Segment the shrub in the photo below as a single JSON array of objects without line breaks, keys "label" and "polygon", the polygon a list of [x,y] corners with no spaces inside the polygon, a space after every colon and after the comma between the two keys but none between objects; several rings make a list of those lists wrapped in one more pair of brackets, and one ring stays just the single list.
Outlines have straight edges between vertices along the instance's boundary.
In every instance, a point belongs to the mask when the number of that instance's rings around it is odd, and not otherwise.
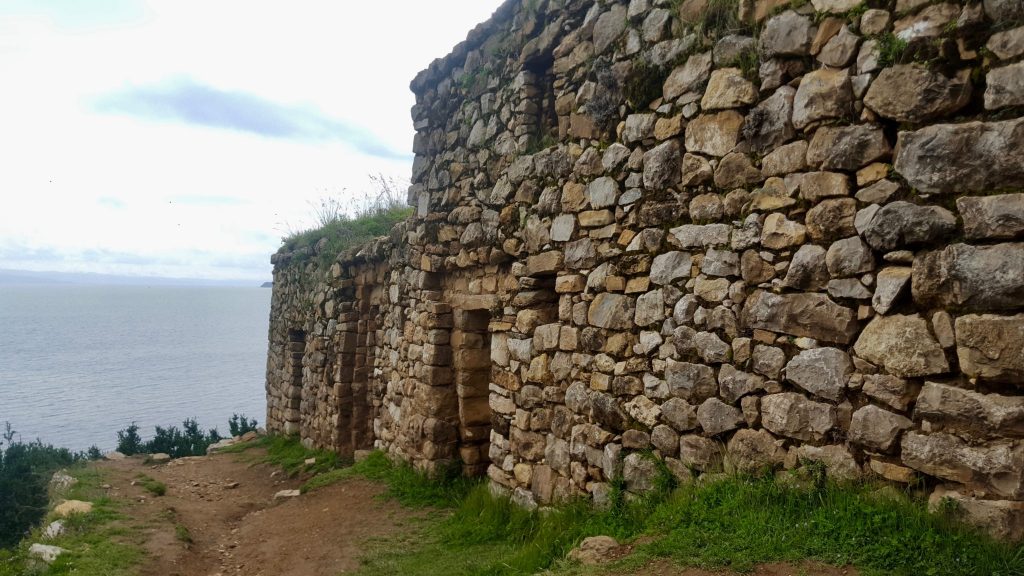
[{"label": "shrub", "polygon": [[233,414],[229,421],[229,432],[232,437],[240,436],[246,433],[257,429],[257,421],[255,418],[249,419],[243,414]]},{"label": "shrub", "polygon": [[128,455],[143,453],[165,453],[174,458],[189,456],[205,455],[208,447],[222,439],[216,428],[203,433],[195,419],[185,419],[182,425],[182,430],[173,425],[167,428],[155,426],[155,435],[151,440],[143,442],[138,433],[138,426],[134,422],[127,428],[117,432],[118,442],[118,451]]},{"label": "shrub", "polygon": [[140,453],[144,450],[142,438],[139,434],[139,427],[134,421],[130,426],[117,432],[117,451],[127,455],[131,455]]},{"label": "shrub", "polygon": [[44,444],[38,440],[27,443],[13,440],[16,434],[8,423],[0,441],[0,548],[14,546],[30,528],[41,520],[46,512],[48,502],[47,487],[53,472],[83,459],[85,455]]}]

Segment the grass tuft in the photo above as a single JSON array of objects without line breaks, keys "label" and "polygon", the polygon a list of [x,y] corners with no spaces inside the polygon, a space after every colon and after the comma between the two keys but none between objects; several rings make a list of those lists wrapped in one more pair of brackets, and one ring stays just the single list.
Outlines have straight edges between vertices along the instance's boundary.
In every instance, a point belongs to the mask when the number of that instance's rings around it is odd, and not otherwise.
[{"label": "grass tuft", "polygon": [[361,574],[370,575],[394,573],[488,575],[524,575],[550,569],[554,575],[573,568],[563,560],[568,551],[586,536],[605,534],[627,542],[646,535],[623,565],[637,566],[659,558],[670,558],[680,564],[748,571],[759,563],[810,559],[841,566],[854,565],[867,574],[956,576],[1024,574],[1024,549],[998,542],[955,522],[946,515],[927,513],[923,502],[893,490],[870,484],[838,485],[830,481],[812,482],[803,487],[771,478],[730,477],[711,483],[691,483],[643,497],[624,498],[602,511],[581,500],[541,511],[526,511],[480,485],[470,491],[450,517],[434,520],[416,540],[397,547],[392,542],[370,553]]},{"label": "grass tuft", "polygon": [[141,486],[155,496],[164,496],[167,491],[167,486],[162,482],[156,480],[144,474],[139,474],[136,480],[136,483]]}]

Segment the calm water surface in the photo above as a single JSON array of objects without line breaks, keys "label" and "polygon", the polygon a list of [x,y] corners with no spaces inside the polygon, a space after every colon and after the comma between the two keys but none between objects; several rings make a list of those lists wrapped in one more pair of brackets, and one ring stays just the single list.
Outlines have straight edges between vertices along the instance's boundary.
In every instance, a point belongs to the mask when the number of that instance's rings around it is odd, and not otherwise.
[{"label": "calm water surface", "polygon": [[155,425],[180,425],[185,417],[196,417],[203,428],[216,427],[226,436],[228,418],[236,412],[256,417],[263,424],[267,331],[271,290],[256,288],[192,287],[68,286],[0,286],[0,426],[8,420],[24,440],[39,438],[48,443],[80,450],[95,444],[106,451],[116,445],[116,431],[136,421],[146,439]]}]

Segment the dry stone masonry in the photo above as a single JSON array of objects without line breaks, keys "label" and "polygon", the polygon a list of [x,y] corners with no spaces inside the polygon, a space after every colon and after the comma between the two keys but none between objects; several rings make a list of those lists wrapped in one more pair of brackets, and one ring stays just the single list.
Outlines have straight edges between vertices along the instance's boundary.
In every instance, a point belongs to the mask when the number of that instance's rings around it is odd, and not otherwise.
[{"label": "dry stone masonry", "polygon": [[376,447],[428,471],[459,465],[530,507],[586,494],[601,503],[618,477],[635,493],[652,487],[658,457],[681,480],[720,470],[751,472],[820,463],[837,479],[871,477],[928,488],[935,503],[952,499],[963,518],[1010,539],[1024,536],[1024,10],[1022,1],[814,0],[810,3],[775,0],[510,0],[452,51],[413,79],[414,160],[409,200],[416,213],[385,238],[344,254],[323,254],[325,244],[276,255],[267,379],[268,427],[340,453]]}]

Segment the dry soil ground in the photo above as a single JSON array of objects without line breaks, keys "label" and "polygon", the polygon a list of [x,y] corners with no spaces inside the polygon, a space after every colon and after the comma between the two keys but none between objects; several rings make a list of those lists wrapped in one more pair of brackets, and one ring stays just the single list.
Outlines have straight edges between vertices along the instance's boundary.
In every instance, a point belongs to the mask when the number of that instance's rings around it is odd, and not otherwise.
[{"label": "dry soil ground", "polygon": [[[403,507],[392,501],[378,498],[385,486],[355,477],[296,498],[273,500],[276,492],[300,487],[301,479],[289,479],[276,468],[258,462],[253,450],[246,454],[222,454],[177,460],[155,466],[134,458],[97,464],[108,470],[110,496],[128,501],[126,512],[132,519],[132,526],[143,526],[148,559],[142,573],[147,576],[202,576],[223,575],[270,576],[330,576],[356,571],[366,543],[416,529],[415,524],[426,512]],[[753,576],[853,576],[856,571],[813,564],[773,564],[757,567]],[[678,567],[665,560],[629,574],[633,576],[720,576],[730,573]],[[167,486],[164,496],[153,495],[136,482],[143,473]]]}]

